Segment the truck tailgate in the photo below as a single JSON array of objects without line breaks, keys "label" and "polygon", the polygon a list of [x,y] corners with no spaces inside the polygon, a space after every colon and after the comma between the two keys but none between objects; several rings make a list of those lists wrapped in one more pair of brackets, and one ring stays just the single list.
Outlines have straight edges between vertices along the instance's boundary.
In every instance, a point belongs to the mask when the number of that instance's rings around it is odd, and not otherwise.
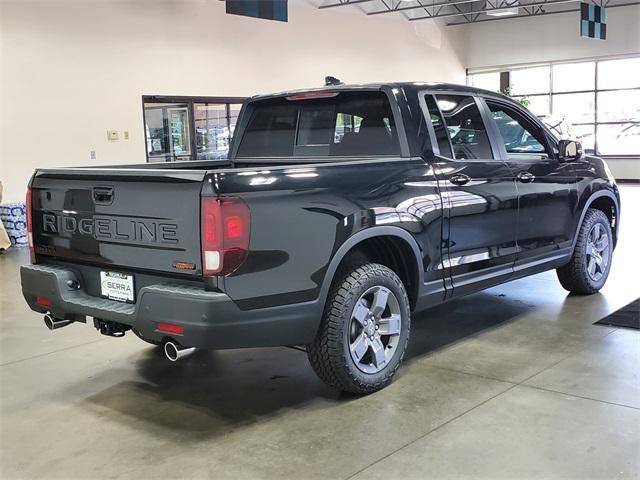
[{"label": "truck tailgate", "polygon": [[93,169],[81,169],[38,170],[32,181],[33,236],[36,255],[50,257],[60,260],[117,268],[139,269],[197,276],[202,273],[200,247],[200,193],[206,170]]}]

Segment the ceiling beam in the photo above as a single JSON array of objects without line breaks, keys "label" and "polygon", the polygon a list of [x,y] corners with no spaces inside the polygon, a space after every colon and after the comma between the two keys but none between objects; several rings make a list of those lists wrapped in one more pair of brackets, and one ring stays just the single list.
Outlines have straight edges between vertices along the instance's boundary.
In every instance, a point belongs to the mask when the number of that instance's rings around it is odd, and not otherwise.
[{"label": "ceiling beam", "polygon": [[[485,8],[480,10],[465,12],[445,13],[447,14],[430,15],[419,17],[410,18],[409,21],[415,21],[429,19],[450,17],[484,13],[489,13],[495,11],[503,10],[507,7],[501,7],[497,8]],[[581,0],[548,0],[550,1],[528,3],[526,4],[519,4],[518,7],[529,7],[541,5],[542,6],[577,2]],[[511,19],[516,16],[510,16]]]},{"label": "ceiling beam", "polygon": [[346,6],[358,4],[363,3],[367,3],[375,0],[342,0],[337,3],[333,3],[319,6],[318,8],[321,9],[329,8]]},{"label": "ceiling beam", "polygon": [[[556,14],[576,12],[580,11],[580,9],[574,9],[567,9],[549,12],[535,13],[508,16],[500,17],[495,17],[485,18],[472,22],[466,21],[462,21],[451,23],[446,24],[446,26],[467,25],[465,24],[474,23],[487,22],[492,21],[507,20],[515,18],[523,18],[535,16],[551,15]],[[640,5],[640,1],[632,2],[621,4],[608,5],[607,8],[611,8]],[[426,17],[429,18],[434,18],[432,17]]]},{"label": "ceiling beam", "polygon": [[484,0],[454,0],[454,1],[438,3],[428,4],[415,5],[403,7],[397,7],[393,9],[383,10],[378,10],[370,12],[367,12],[367,15],[375,15],[392,13],[410,10],[443,6],[452,5],[456,5],[470,3]]}]

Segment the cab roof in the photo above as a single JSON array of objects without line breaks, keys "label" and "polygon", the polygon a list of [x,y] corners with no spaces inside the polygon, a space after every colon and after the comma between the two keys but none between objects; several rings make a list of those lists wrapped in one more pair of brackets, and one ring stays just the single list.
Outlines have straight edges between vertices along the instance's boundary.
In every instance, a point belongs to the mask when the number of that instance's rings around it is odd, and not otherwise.
[{"label": "cab roof", "polygon": [[407,92],[413,93],[425,90],[442,91],[451,91],[475,94],[481,93],[485,95],[490,95],[503,98],[509,98],[501,93],[464,85],[448,83],[428,82],[383,82],[379,83],[353,84],[330,85],[321,87],[291,90],[268,94],[258,95],[251,97],[250,100],[252,101],[311,92],[336,92],[366,90],[380,90],[384,88],[395,89],[401,89]]}]

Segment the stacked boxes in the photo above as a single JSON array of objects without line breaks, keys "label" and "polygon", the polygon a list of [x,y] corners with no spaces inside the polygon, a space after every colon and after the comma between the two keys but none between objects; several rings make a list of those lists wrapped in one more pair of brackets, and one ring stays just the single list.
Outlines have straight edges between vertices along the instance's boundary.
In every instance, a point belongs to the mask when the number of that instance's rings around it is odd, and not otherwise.
[{"label": "stacked boxes", "polygon": [[12,245],[19,247],[27,247],[28,243],[27,235],[26,214],[25,203],[12,203],[10,204],[0,205],[0,218],[8,235]]}]

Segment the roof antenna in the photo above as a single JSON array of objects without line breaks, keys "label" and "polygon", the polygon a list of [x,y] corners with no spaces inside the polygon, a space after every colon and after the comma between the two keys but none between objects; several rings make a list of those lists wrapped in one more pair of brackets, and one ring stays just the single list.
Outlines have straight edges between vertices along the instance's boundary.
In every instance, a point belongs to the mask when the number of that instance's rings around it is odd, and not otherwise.
[{"label": "roof antenna", "polygon": [[338,78],[331,76],[325,76],[325,86],[340,85],[344,84],[343,83],[343,82],[338,79]]}]

